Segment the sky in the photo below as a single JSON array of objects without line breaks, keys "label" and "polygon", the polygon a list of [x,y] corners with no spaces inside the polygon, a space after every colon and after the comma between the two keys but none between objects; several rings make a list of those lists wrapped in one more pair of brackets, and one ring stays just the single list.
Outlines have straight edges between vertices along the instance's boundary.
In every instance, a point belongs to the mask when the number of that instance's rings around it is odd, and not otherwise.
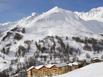
[{"label": "sky", "polygon": [[15,21],[20,19],[26,16],[32,15],[31,14],[32,12],[36,12],[40,14],[41,13],[46,11],[56,6],[57,6],[61,8],[73,11],[88,11],[92,8],[94,8],[98,7],[103,6],[103,0],[0,0],[0,23],[2,23],[10,21]]}]

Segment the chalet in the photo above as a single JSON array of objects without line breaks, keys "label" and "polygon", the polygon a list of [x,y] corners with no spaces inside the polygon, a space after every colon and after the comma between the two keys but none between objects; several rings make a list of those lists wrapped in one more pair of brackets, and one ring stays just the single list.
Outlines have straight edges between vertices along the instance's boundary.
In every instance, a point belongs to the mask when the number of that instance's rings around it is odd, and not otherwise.
[{"label": "chalet", "polygon": [[35,66],[36,67],[32,66],[28,69],[27,70],[27,77],[39,77],[52,76],[63,74],[69,71],[68,65],[66,64],[47,64],[49,65],[45,65]]},{"label": "chalet", "polygon": [[73,62],[75,63],[72,63],[72,70],[78,69],[79,67],[77,62]]},{"label": "chalet", "polygon": [[56,66],[59,70],[58,69],[58,74],[63,74],[68,72],[69,70],[69,68],[67,64],[63,63],[61,64],[57,64]]},{"label": "chalet", "polygon": [[27,70],[27,77],[32,77],[32,70],[35,70],[35,68],[36,67],[32,66],[28,69]]},{"label": "chalet", "polygon": [[101,60],[97,58],[95,58],[91,60],[92,63],[101,62]]},{"label": "chalet", "polygon": [[38,75],[40,75],[36,77],[44,77],[50,75],[50,72],[49,72],[47,67],[43,66],[39,69],[38,70]]},{"label": "chalet", "polygon": [[69,63],[68,66],[68,70],[71,71],[72,71],[72,67],[73,69],[72,64],[73,63]]},{"label": "chalet", "polygon": [[87,64],[86,60],[78,60],[78,68],[80,68],[87,65],[88,63]]},{"label": "chalet", "polygon": [[50,69],[49,67],[49,71],[51,75],[58,75],[60,70],[56,65],[53,65]]}]

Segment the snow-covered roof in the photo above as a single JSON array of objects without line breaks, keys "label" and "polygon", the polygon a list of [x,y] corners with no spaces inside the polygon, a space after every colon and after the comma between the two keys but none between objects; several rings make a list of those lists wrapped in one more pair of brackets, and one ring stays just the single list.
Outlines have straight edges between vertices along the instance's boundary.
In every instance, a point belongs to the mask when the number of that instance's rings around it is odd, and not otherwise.
[{"label": "snow-covered roof", "polygon": [[57,67],[61,67],[66,66],[68,65],[66,63],[62,63],[60,64],[56,64]]},{"label": "snow-covered roof", "polygon": [[47,68],[50,68],[54,66],[56,64],[49,64],[45,65]]},{"label": "snow-covered roof", "polygon": [[32,66],[26,71],[28,71],[34,68],[37,69],[39,69],[43,67],[51,68],[52,67],[55,65],[56,67],[60,67],[67,66],[67,64],[66,63],[62,63],[60,64],[52,64],[42,65],[36,66]]},{"label": "snow-covered roof", "polygon": [[45,65],[38,65],[40,66],[36,66],[35,69],[39,69],[43,67]]},{"label": "snow-covered roof", "polygon": [[76,62],[71,63],[74,65],[78,65],[78,63]]},{"label": "snow-covered roof", "polygon": [[32,66],[31,67],[26,70],[28,71],[32,69],[36,67]]},{"label": "snow-covered roof", "polygon": [[71,66],[74,64],[70,63],[67,65]]}]

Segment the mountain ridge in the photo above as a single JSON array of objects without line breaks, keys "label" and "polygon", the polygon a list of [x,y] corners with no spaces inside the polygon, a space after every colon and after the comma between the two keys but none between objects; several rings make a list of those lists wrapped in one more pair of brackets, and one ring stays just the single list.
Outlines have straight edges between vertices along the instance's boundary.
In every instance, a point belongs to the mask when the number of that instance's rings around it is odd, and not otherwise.
[{"label": "mountain ridge", "polygon": [[103,7],[96,7],[98,8],[94,8],[87,12],[75,12],[79,17],[85,20],[96,20],[102,22],[103,22]]},{"label": "mountain ridge", "polygon": [[[100,19],[100,22],[98,19],[96,20],[95,18],[93,19],[93,15],[90,19],[89,18],[87,15],[87,13],[88,13],[88,15],[90,11],[90,13],[91,16],[91,11],[95,12],[95,10],[99,9],[101,12],[102,8],[101,10],[102,7],[92,9],[90,10],[89,12],[81,14],[83,13],[82,12],[78,13],[80,12],[74,12],[67,10],[57,7],[55,7],[42,14],[39,14],[39,15],[36,13],[34,13],[30,16],[24,18],[15,22],[16,23],[12,25],[14,25],[24,26],[25,24],[25,27],[30,27],[33,23],[34,21],[34,25],[37,20],[40,21],[39,18],[42,19],[43,16],[45,19],[46,15],[47,15],[47,16],[53,13],[55,14],[58,13],[65,13],[69,14],[65,16],[64,21],[64,22],[69,19],[67,18],[68,16],[69,18],[70,19],[71,19],[79,21],[77,22],[82,24],[84,25],[86,24],[80,22],[82,21],[86,23],[86,21],[84,20],[95,20],[99,22],[96,23],[99,25],[98,23],[101,22],[101,20],[103,18],[98,18]],[[14,22],[10,22],[11,24],[7,23],[1,24],[0,25],[2,25],[6,26],[7,24],[7,29],[5,28],[7,31],[9,28],[10,25],[11,27],[12,23]],[[72,21],[71,23],[70,24],[70,22],[69,20],[70,25],[71,25],[72,22],[72,25],[73,23]],[[54,20],[56,18],[55,16]],[[90,24],[93,25],[95,24]],[[87,29],[89,30],[88,27]],[[58,20],[57,18],[56,20]]]}]

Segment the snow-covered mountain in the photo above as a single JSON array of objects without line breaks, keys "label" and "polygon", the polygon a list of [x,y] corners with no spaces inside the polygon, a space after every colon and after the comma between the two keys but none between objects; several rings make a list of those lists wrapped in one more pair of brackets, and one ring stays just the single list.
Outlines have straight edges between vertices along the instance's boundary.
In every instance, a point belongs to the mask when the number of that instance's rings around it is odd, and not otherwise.
[{"label": "snow-covered mountain", "polygon": [[99,8],[94,8],[87,12],[75,12],[75,14],[76,14],[82,19],[86,21],[88,21],[86,22],[90,25],[87,27],[93,31],[99,33],[97,32],[102,33],[103,27],[102,23],[103,25],[103,7],[97,7]]},{"label": "snow-covered mountain", "polygon": [[83,31],[87,32],[88,30],[82,22],[82,20],[74,13],[70,11],[65,10],[57,7],[56,7],[52,9],[45,13],[44,13],[39,16],[29,24],[26,26],[29,26],[29,28],[27,28],[27,31],[30,33],[32,33],[36,35],[39,35],[39,37],[43,35],[43,36],[50,35],[59,35],[63,36],[63,35],[65,36],[70,34],[74,34],[78,33],[78,34],[82,31]]},{"label": "snow-covered mountain", "polygon": [[[16,26],[19,25],[23,26],[26,25],[32,21],[37,15],[35,12],[30,15],[32,16],[25,17],[20,20],[13,22],[0,23],[0,33],[5,33],[6,32]],[[4,34],[2,34],[2,35],[3,35]]]},{"label": "snow-covered mountain", "polygon": [[[89,64],[92,59],[97,58],[101,60],[103,59],[103,34],[102,36],[103,30],[103,25],[102,27],[103,22],[101,22],[97,20],[88,20],[90,21],[85,20],[78,15],[77,13],[60,8],[56,7],[54,7],[54,8],[44,13],[39,15],[39,14],[34,13],[30,16],[24,18],[15,22],[16,23],[13,22],[5,24],[2,26],[0,28],[2,30],[3,34],[0,38],[0,71],[6,70],[4,71],[9,72],[10,75],[16,73],[22,69],[26,69],[28,67],[32,65],[36,65],[52,63],[59,63],[64,62],[68,63],[80,60],[86,60]],[[12,71],[10,70],[11,68],[12,70]]]},{"label": "snow-covered mountain", "polygon": [[94,8],[92,9],[88,12],[74,12],[83,19],[86,20],[96,20],[102,22],[103,22],[103,7],[97,7],[99,8]]},{"label": "snow-covered mountain", "polygon": [[[103,29],[102,23],[101,21],[103,20],[102,17],[103,11],[102,7],[96,8],[93,9],[88,12],[84,13],[85,12],[81,13],[83,12],[74,12],[63,9],[56,7],[54,7],[54,8],[46,12],[43,12],[45,13],[39,15],[35,13],[32,13],[32,15],[27,17],[24,17],[24,18],[20,20],[15,22],[15,24],[13,23],[5,23],[0,25],[2,25],[1,27],[2,29],[5,25],[7,28],[6,27],[4,31],[7,30],[8,30],[9,26],[13,25],[17,25],[27,28],[28,32],[32,33],[36,33],[34,34],[37,35],[40,37],[40,35],[53,35],[57,34],[57,32],[54,31],[58,31],[59,32],[58,34],[64,35],[62,34],[62,30],[63,32],[62,28],[65,28],[65,32],[64,30],[65,35],[72,34],[81,33],[81,31],[88,32],[102,33],[102,27]],[[90,20],[92,21],[88,21],[88,22],[84,20]],[[31,30],[35,28],[37,30]],[[69,32],[67,32],[68,30],[69,27]],[[39,35],[37,34],[41,34]],[[3,29],[2,30],[3,32]]]},{"label": "snow-covered mountain", "polygon": [[9,30],[11,26],[12,28],[15,23],[16,22],[6,22],[8,23],[4,23],[0,24],[0,32],[3,32],[8,30],[8,28]]},{"label": "snow-covered mountain", "polygon": [[2,36],[5,31],[10,30],[10,28],[11,28],[17,23],[15,22],[9,22],[5,23],[0,23],[0,38]]}]

